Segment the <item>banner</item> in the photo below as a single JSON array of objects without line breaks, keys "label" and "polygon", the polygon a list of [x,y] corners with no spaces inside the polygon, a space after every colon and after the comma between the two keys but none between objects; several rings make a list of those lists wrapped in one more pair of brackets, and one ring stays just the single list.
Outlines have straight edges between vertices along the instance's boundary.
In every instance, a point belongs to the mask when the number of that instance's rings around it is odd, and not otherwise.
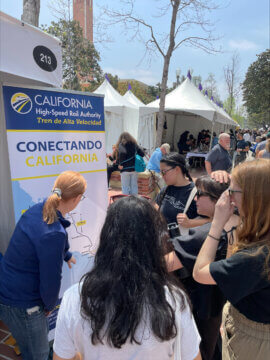
[{"label": "banner", "polygon": [[[107,190],[104,115],[104,97],[78,92],[70,92],[8,86],[3,86],[3,92],[12,187],[15,217],[16,223],[24,211],[36,203],[44,200],[50,193],[56,178],[60,173],[66,170],[78,171],[86,178],[87,182],[86,198],[70,213],[65,217],[72,223],[68,229],[70,248],[77,261],[70,271],[64,262],[62,285],[60,293],[60,298],[67,287],[74,283],[79,281],[82,275],[89,270],[93,262],[93,255],[98,245],[98,238],[105,216],[108,203]],[[53,313],[50,320],[50,330],[55,326],[56,313]]]}]

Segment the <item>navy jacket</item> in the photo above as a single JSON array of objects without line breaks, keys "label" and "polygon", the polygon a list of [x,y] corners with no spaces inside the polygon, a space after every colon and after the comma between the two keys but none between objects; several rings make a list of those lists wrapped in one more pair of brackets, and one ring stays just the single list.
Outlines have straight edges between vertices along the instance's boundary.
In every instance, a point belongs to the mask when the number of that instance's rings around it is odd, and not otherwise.
[{"label": "navy jacket", "polygon": [[59,220],[49,225],[43,221],[42,213],[44,202],[35,205],[25,212],[20,219],[16,226],[7,250],[0,263],[0,302],[4,304],[21,308],[30,308],[37,305],[44,306],[45,310],[49,311],[53,309],[57,300],[60,288],[62,273],[63,260],[68,261],[72,255],[68,250],[69,248],[68,237],[65,229],[70,225],[70,222],[64,219],[59,211],[57,212]]}]

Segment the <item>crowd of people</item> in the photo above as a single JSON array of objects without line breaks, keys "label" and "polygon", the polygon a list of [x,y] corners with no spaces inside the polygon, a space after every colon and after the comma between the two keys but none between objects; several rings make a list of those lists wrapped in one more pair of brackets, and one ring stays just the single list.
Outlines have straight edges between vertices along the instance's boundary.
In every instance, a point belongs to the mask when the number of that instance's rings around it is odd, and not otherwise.
[{"label": "crowd of people", "polygon": [[[139,196],[135,168],[136,154],[144,157],[144,151],[130,134],[122,133],[111,155],[111,166],[121,171],[122,192],[124,196],[110,205],[100,235],[99,244],[93,267],[80,281],[65,292],[58,315],[54,343],[54,360],[95,360],[99,359],[136,360],[160,359],[191,360],[266,360],[270,353],[270,227],[270,133],[266,133],[265,143],[259,142],[254,151],[256,159],[245,161],[245,153],[251,139],[239,130],[236,135],[221,133],[206,159],[207,175],[203,175],[192,181],[184,154],[170,152],[170,144],[163,144],[151,155],[148,170],[158,173],[164,185],[153,202]],[[59,175],[54,184],[52,192],[44,202],[35,205],[23,214],[16,226],[7,250],[0,262],[0,317],[10,329],[20,348],[24,360],[47,360],[49,355],[47,318],[56,305],[60,288],[63,261],[70,267],[77,264],[70,251],[66,228],[71,224],[65,218],[65,214],[74,209],[83,198],[87,185],[83,175],[68,170]],[[233,142],[241,160],[231,169],[230,149]],[[186,143],[191,140],[187,131],[181,139]],[[203,135],[206,143],[207,131]]]}]

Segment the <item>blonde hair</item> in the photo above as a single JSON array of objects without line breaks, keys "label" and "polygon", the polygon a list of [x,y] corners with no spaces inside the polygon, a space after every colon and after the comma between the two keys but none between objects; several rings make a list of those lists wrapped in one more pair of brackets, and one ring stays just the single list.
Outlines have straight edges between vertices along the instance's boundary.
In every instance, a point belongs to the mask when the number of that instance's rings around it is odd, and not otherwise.
[{"label": "blonde hair", "polygon": [[270,152],[270,139],[268,139],[266,143],[266,144],[265,148],[266,152]]},{"label": "blonde hair", "polygon": [[252,161],[242,163],[235,168],[232,173],[232,180],[242,189],[242,201],[241,206],[243,213],[242,224],[237,231],[237,241],[233,252],[246,248],[257,247],[259,246],[258,250],[261,251],[266,245],[268,252],[265,264],[265,270],[270,280],[270,267],[269,263],[270,257],[270,161],[267,159],[257,159]]},{"label": "blonde hair", "polygon": [[78,195],[82,195],[85,191],[87,185],[85,179],[79,172],[71,171],[65,171],[60,174],[55,181],[52,191],[52,193],[47,199],[44,205],[43,210],[43,219],[48,225],[53,223],[58,219],[56,210],[59,205],[61,200],[63,201],[67,201],[78,196]]}]

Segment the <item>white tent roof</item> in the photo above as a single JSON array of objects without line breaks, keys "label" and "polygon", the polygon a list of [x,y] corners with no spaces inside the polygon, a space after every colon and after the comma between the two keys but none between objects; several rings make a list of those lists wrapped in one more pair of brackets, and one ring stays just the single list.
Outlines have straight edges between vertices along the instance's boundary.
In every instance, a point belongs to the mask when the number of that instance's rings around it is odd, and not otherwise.
[{"label": "white tent roof", "polygon": [[136,106],[141,107],[146,105],[134,95],[131,90],[128,90],[124,95],[123,97]]},{"label": "white tent roof", "polygon": [[93,92],[97,94],[102,94],[105,96],[104,101],[104,106],[107,107],[121,107],[125,106],[131,108],[136,108],[139,106],[136,106],[130,102],[124,97],[117,92],[109,82],[106,78],[101,85]]},{"label": "white tent roof", "polygon": [[[205,97],[195,85],[187,78],[183,83],[170,93],[166,95],[165,102],[165,111],[178,112],[186,112],[195,114],[204,117],[210,121],[214,121],[214,116],[216,115],[215,121],[225,124],[234,124],[233,120],[224,115],[221,111],[218,106]],[[149,107],[154,107],[158,108],[160,100],[158,99],[147,105]]]},{"label": "white tent roof", "polygon": [[0,65],[1,81],[7,83],[42,85],[58,87],[62,87],[62,55],[61,44],[59,40],[52,36],[47,34],[36,27],[27,24],[0,11],[0,42],[1,46],[0,57]]},{"label": "white tent roof", "polygon": [[109,153],[112,149],[112,145],[116,143],[120,135],[123,131],[127,131],[137,140],[138,133],[139,111],[139,107],[135,105],[130,102],[125,98],[118,93],[112,86],[106,78],[103,83],[93,92],[95,93],[104,95],[105,122],[106,144],[106,151]]}]

